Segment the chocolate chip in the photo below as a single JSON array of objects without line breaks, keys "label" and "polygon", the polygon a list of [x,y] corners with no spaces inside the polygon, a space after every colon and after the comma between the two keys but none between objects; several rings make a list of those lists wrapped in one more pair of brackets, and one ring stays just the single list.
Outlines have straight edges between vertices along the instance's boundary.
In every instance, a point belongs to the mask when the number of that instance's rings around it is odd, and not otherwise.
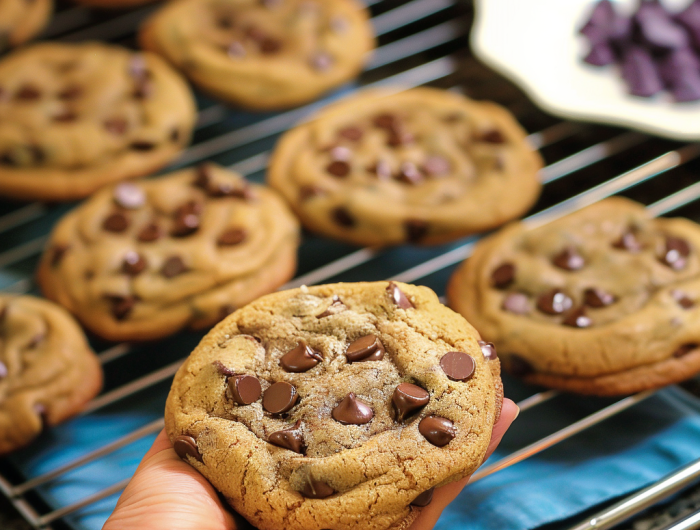
[{"label": "chocolate chip", "polygon": [[430,443],[438,447],[442,447],[448,444],[455,437],[456,433],[453,422],[445,418],[432,415],[423,418],[419,424],[419,431],[426,439]]},{"label": "chocolate chip", "polygon": [[688,354],[694,350],[698,349],[699,345],[694,343],[692,344],[685,344],[680,347],[673,353],[673,357],[680,358]]},{"label": "chocolate chip", "polygon": [[392,174],[391,166],[387,161],[383,160],[379,160],[373,165],[368,167],[367,171],[375,176],[381,180],[387,180],[391,178]]},{"label": "chocolate chip", "polygon": [[398,118],[392,114],[385,113],[375,116],[373,120],[373,125],[378,128],[391,130],[399,126]]},{"label": "chocolate chip", "polygon": [[305,341],[301,340],[296,347],[289,351],[281,357],[280,364],[285,371],[297,373],[305,372],[312,368],[322,361],[323,357],[320,353],[309,346]]},{"label": "chocolate chip", "polygon": [[422,183],[424,179],[422,174],[419,170],[416,165],[411,162],[405,162],[401,164],[399,172],[395,178],[400,181],[405,183],[410,184],[416,185]]},{"label": "chocolate chip", "polygon": [[385,350],[379,338],[374,335],[366,335],[350,343],[345,354],[346,358],[349,363],[357,362],[378,361],[383,359],[385,352]]},{"label": "chocolate chip", "polygon": [[248,405],[256,401],[260,398],[262,391],[260,382],[256,377],[249,375],[236,375],[228,378],[228,387],[231,395],[235,402],[241,405]]},{"label": "chocolate chip", "polygon": [[141,242],[152,242],[157,240],[163,236],[163,232],[157,223],[152,222],[145,226],[138,234],[137,239]]},{"label": "chocolate chip", "polygon": [[387,142],[388,145],[392,147],[398,147],[412,143],[415,141],[415,137],[411,133],[407,131],[402,128],[398,127],[389,131]]},{"label": "chocolate chip", "polygon": [[177,437],[173,443],[174,449],[177,455],[182,459],[186,461],[188,456],[202,463],[202,457],[198,449],[195,439],[190,436],[182,435]]},{"label": "chocolate chip", "polygon": [[168,278],[172,278],[181,274],[187,271],[188,269],[181,257],[177,256],[172,256],[167,259],[163,264],[161,268],[160,272],[164,277]]},{"label": "chocolate chip", "polygon": [[116,185],[114,189],[113,194],[113,198],[116,204],[126,209],[137,209],[142,207],[146,201],[146,197],[142,188],[135,184],[127,182]]},{"label": "chocolate chip", "polygon": [[517,377],[521,377],[525,376],[534,372],[534,367],[527,360],[520,356],[516,354],[511,354],[507,359],[507,367],[510,372]]},{"label": "chocolate chip", "polygon": [[126,319],[133,309],[137,301],[136,297],[132,295],[122,296],[108,295],[108,297],[111,301],[111,312],[115,319],[120,321]]},{"label": "chocolate chip", "polygon": [[480,346],[482,353],[486,361],[494,360],[498,358],[496,349],[494,344],[490,342],[479,340],[478,343]]},{"label": "chocolate chip", "polygon": [[224,365],[221,361],[215,361],[211,364],[213,364],[217,370],[221,375],[230,376],[236,375],[236,373],[232,370]]},{"label": "chocolate chip", "polygon": [[282,43],[276,39],[269,37],[265,37],[259,44],[259,48],[262,53],[266,55],[269,55],[278,53],[282,47]]},{"label": "chocolate chip", "polygon": [[334,494],[335,490],[327,484],[325,482],[317,480],[311,477],[308,480],[304,485],[303,489],[300,493],[307,498],[318,499],[326,498]]},{"label": "chocolate chip", "polygon": [[326,52],[317,52],[311,57],[309,62],[312,68],[317,71],[322,72],[328,71],[332,66],[334,61],[331,55]]},{"label": "chocolate chip", "polygon": [[589,288],[584,291],[584,301],[585,305],[595,308],[601,308],[613,304],[616,300],[615,296],[599,288]]},{"label": "chocolate chip", "polygon": [[673,299],[684,309],[690,309],[695,306],[695,302],[690,298],[683,291],[673,289],[670,293]]},{"label": "chocolate chip", "polygon": [[348,162],[340,160],[336,160],[329,163],[326,167],[326,171],[330,174],[337,177],[343,178],[349,175],[351,170],[351,166]]},{"label": "chocolate chip", "polygon": [[180,141],[181,135],[180,131],[178,128],[174,128],[171,130],[170,137],[170,141],[173,143],[177,143]]},{"label": "chocolate chip", "polygon": [[194,201],[190,201],[176,209],[175,214],[174,224],[170,234],[176,237],[185,237],[194,233],[199,229],[200,223],[200,216],[202,209],[201,204]]},{"label": "chocolate chip", "polygon": [[42,93],[40,89],[32,85],[27,84],[22,86],[15,95],[16,98],[23,101],[34,101],[40,99],[42,95]]},{"label": "chocolate chip", "polygon": [[9,372],[8,371],[7,366],[1,360],[0,362],[0,379],[3,379],[7,377]]},{"label": "chocolate chip", "polygon": [[59,123],[68,123],[72,122],[77,121],[78,117],[77,113],[67,110],[63,112],[52,117],[52,121]]},{"label": "chocolate chip", "polygon": [[428,231],[429,226],[427,222],[422,220],[414,219],[410,219],[404,222],[404,227],[406,234],[406,238],[408,242],[414,243],[418,243],[424,238]]},{"label": "chocolate chip", "polygon": [[115,212],[106,217],[102,225],[106,231],[118,233],[123,232],[128,228],[129,224],[129,220],[123,213],[119,212]]},{"label": "chocolate chip", "polygon": [[332,299],[331,305],[325,310],[321,313],[317,315],[317,318],[324,318],[336,314],[345,310],[346,308],[341,299],[335,294]]},{"label": "chocolate chip", "polygon": [[363,130],[356,126],[348,126],[343,128],[338,131],[338,135],[343,138],[355,142],[360,140],[363,136]]},{"label": "chocolate chip", "polygon": [[128,124],[126,120],[122,118],[111,118],[104,121],[103,125],[107,131],[113,134],[118,135],[123,135],[127,132]]},{"label": "chocolate chip", "polygon": [[397,421],[403,421],[406,416],[408,416],[424,407],[430,401],[430,394],[425,390],[419,386],[409,383],[401,383],[396,388],[392,396],[392,402],[396,412]]},{"label": "chocolate chip", "polygon": [[234,27],[234,20],[232,16],[226,15],[221,15],[216,19],[215,23],[219,28],[224,29],[230,29]]},{"label": "chocolate chip", "polygon": [[333,209],[331,213],[331,217],[335,223],[343,227],[350,228],[354,227],[356,223],[355,219],[349,211],[344,206],[340,206]]},{"label": "chocolate chip", "polygon": [[636,236],[636,228],[630,228],[627,232],[623,233],[618,240],[617,240],[611,245],[615,248],[626,250],[632,252],[638,252],[642,250],[643,246]]},{"label": "chocolate chip", "polygon": [[567,326],[578,328],[587,328],[591,326],[592,322],[591,318],[587,316],[584,307],[580,307],[568,313],[562,323]]},{"label": "chocolate chip", "polygon": [[247,234],[245,230],[241,229],[233,228],[234,229],[229,229],[222,233],[217,240],[217,246],[232,246],[237,245],[243,242],[246,238]]},{"label": "chocolate chip", "polygon": [[42,148],[36,145],[28,145],[27,148],[31,156],[32,160],[35,164],[39,164],[43,162],[46,157],[45,153]]},{"label": "chocolate chip", "polygon": [[469,355],[463,352],[452,351],[445,354],[440,360],[440,364],[442,369],[449,379],[456,381],[466,381],[472,377],[476,368],[476,364],[473,358]]},{"label": "chocolate chip", "polygon": [[539,296],[537,303],[537,308],[541,311],[547,314],[554,315],[562,314],[571,309],[573,303],[572,299],[563,292],[557,289],[553,289]]},{"label": "chocolate chip", "polygon": [[514,292],[512,293],[508,293],[503,302],[502,309],[511,313],[522,315],[527,314],[530,310],[530,305],[528,297],[524,293]]},{"label": "chocolate chip", "polygon": [[423,171],[428,175],[432,177],[436,177],[443,176],[449,173],[451,168],[449,161],[445,158],[440,156],[429,156],[423,164],[422,167]]},{"label": "chocolate chip", "polygon": [[434,488],[431,488],[420,494],[416,497],[414,499],[411,503],[411,505],[419,507],[424,507],[430,504],[433,498]]},{"label": "chocolate chip", "polygon": [[301,420],[298,420],[293,427],[272,433],[268,438],[268,442],[274,445],[290,450],[299,454],[304,454],[304,445],[302,433],[300,431]]},{"label": "chocolate chip", "polygon": [[50,250],[50,263],[52,267],[57,267],[60,263],[68,250],[70,249],[70,245],[54,245]]},{"label": "chocolate chip", "polygon": [[157,145],[152,142],[138,140],[131,143],[129,147],[134,150],[143,152],[153,150]]},{"label": "chocolate chip", "polygon": [[135,251],[129,251],[124,256],[122,264],[122,272],[130,276],[136,276],[145,270],[147,266],[147,262],[145,258]]},{"label": "chocolate chip", "polygon": [[496,129],[492,129],[481,134],[478,140],[487,143],[502,144],[506,142],[506,138],[501,131]]},{"label": "chocolate chip", "polygon": [[332,417],[341,424],[350,425],[361,425],[369,423],[372,419],[374,414],[370,406],[357,398],[355,394],[351,392],[332,410]]},{"label": "chocolate chip", "polygon": [[515,278],[516,266],[511,263],[503,263],[494,270],[491,275],[491,281],[493,286],[499,289],[503,289],[506,288],[512,284]]},{"label": "chocolate chip", "polygon": [[585,260],[574,247],[567,247],[552,259],[553,264],[558,267],[565,270],[572,271],[581,269],[585,264]]},{"label": "chocolate chip", "polygon": [[401,309],[411,309],[415,307],[398,285],[393,282],[389,282],[387,288],[391,301]]},{"label": "chocolate chip", "polygon": [[80,97],[84,92],[82,87],[77,85],[70,85],[57,94],[58,98],[65,101],[69,101],[74,100]]},{"label": "chocolate chip", "polygon": [[690,255],[690,247],[687,241],[681,238],[671,236],[667,236],[665,240],[665,249],[663,255],[659,258],[661,262],[676,270],[680,270],[684,268],[687,262],[686,258]]},{"label": "chocolate chip", "polygon": [[322,188],[317,186],[311,185],[305,185],[300,188],[299,195],[299,200],[302,202],[306,201],[314,197],[325,195],[327,192]]},{"label": "chocolate chip", "polygon": [[297,403],[299,396],[295,387],[291,384],[287,382],[277,382],[272,385],[264,392],[262,405],[264,409],[273,414],[280,414],[288,411]]}]

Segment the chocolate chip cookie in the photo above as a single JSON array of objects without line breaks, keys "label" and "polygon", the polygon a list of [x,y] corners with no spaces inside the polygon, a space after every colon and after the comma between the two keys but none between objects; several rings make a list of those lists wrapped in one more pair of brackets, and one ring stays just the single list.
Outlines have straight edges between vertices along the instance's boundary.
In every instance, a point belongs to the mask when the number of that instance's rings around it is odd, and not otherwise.
[{"label": "chocolate chip cookie", "polygon": [[17,46],[31,39],[43,29],[48,21],[53,8],[53,0],[0,0],[0,53],[8,48]]},{"label": "chocolate chip cookie", "polygon": [[325,92],[355,77],[360,71],[374,46],[374,40],[366,9],[355,0],[178,0],[166,5],[145,24],[140,34],[140,42],[144,48],[161,54],[203,89],[227,101],[255,109],[275,109],[293,106],[315,99]]},{"label": "chocolate chip cookie", "polygon": [[536,175],[542,164],[541,157],[526,143],[524,131],[506,110],[490,102],[476,102],[454,93],[430,88],[420,88],[399,93],[372,91],[349,98],[324,110],[316,117],[285,134],[276,148],[269,169],[269,183],[282,193],[307,228],[331,237],[360,245],[379,246],[408,242],[436,244],[495,227],[524,213],[537,199],[541,186]]},{"label": "chocolate chip cookie", "polygon": [[201,328],[213,325],[235,309],[279,287],[292,277],[295,270],[298,241],[298,223],[276,192],[262,186],[249,184],[238,175],[210,163],[157,179],[133,183],[122,183],[100,192],[62,218],[52,233],[38,270],[38,280],[46,296],[66,307],[87,327],[104,338],[121,341],[153,339],[171,334],[184,327]]},{"label": "chocolate chip cookie", "polygon": [[72,0],[76,3],[82,4],[87,6],[110,9],[116,9],[133,7],[154,2],[159,0]]},{"label": "chocolate chip cookie", "polygon": [[450,305],[472,322],[485,338],[497,346],[506,369],[532,383],[585,394],[610,395],[631,393],[680,381],[700,372],[700,227],[685,219],[652,219],[643,206],[622,198],[610,198],[543,226],[532,229],[522,223],[508,227],[477,245],[473,255],[452,276],[448,291]]},{"label": "chocolate chip cookie", "polygon": [[188,144],[195,117],[195,108],[192,96],[184,80],[156,55],[133,52],[124,48],[96,43],[74,44],[46,43],[17,51],[0,61],[0,195],[18,198],[53,201],[70,200],[85,197],[104,185],[116,181],[148,174],[167,164]]},{"label": "chocolate chip cookie", "polygon": [[4,454],[27,444],[40,434],[44,427],[58,424],[79,412],[87,402],[99,392],[102,384],[102,371],[99,361],[90,349],[80,328],[65,310],[47,301],[28,296],[17,297],[0,294],[0,454]]},{"label": "chocolate chip cookie", "polygon": [[166,404],[165,427],[177,453],[213,483],[235,510],[261,530],[351,530],[407,529],[423,507],[429,503],[433,488],[468,476],[481,464],[503,401],[499,362],[494,351],[462,317],[440,304],[436,295],[428,288],[390,282],[336,284],[296,289],[268,295],[235,312],[208,334],[176,375]]}]

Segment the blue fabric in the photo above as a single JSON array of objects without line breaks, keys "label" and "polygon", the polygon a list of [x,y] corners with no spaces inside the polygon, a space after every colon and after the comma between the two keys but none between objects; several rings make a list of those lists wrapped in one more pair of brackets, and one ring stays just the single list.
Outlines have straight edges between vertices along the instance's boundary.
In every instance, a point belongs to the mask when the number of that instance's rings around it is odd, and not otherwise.
[{"label": "blue fabric", "polygon": [[[680,467],[700,457],[700,420],[698,400],[678,389],[672,388],[662,392],[605,422],[522,462],[468,486],[443,514],[435,530],[526,530],[571,517],[604,502],[642,488]],[[613,401],[560,396],[551,402],[522,413],[489,463],[605,406]]]}]

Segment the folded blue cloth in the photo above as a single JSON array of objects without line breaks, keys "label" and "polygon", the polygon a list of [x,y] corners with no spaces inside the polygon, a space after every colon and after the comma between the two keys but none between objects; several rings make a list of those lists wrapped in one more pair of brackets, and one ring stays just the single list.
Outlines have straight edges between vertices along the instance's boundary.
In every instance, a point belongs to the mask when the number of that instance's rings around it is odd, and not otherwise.
[{"label": "folded blue cloth", "polygon": [[[599,504],[641,488],[700,457],[700,401],[676,387],[661,391],[640,404],[537,455],[468,486],[446,510],[436,526],[436,530],[526,530],[571,517]],[[566,396],[560,396],[547,403],[522,413],[489,463],[494,462],[510,453],[615,401]],[[517,383],[506,380],[506,394],[514,387],[519,390]]]}]

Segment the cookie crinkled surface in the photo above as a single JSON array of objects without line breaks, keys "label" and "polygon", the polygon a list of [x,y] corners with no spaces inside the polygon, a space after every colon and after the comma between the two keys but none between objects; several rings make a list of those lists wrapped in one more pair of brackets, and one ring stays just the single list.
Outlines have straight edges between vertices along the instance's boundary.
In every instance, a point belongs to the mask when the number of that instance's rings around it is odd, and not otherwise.
[{"label": "cookie crinkled surface", "polygon": [[354,529],[379,530],[408,528],[433,488],[468,476],[481,464],[500,411],[502,392],[499,363],[487,345],[483,352],[478,333],[461,317],[441,304],[430,289],[397,283],[378,282],[304,287],[265,296],[230,315],[205,337],[176,375],[166,405],[166,430],[179,455],[201,472],[226,498],[233,508],[261,530],[283,527],[290,530]]}]

